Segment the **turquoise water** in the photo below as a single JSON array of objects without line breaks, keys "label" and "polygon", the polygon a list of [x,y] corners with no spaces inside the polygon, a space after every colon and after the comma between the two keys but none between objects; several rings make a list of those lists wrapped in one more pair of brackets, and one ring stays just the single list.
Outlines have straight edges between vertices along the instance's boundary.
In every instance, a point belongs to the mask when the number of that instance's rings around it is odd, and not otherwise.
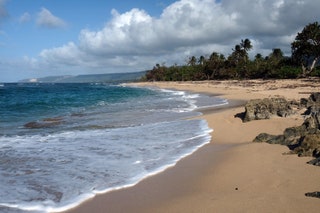
[{"label": "turquoise water", "polygon": [[140,88],[103,84],[2,84],[0,90],[0,212],[37,212],[62,211],[75,206],[94,195],[116,189],[130,186],[135,184],[145,177],[163,170],[210,141],[210,129],[205,120],[197,119],[188,120],[187,118],[201,114],[195,110],[203,107],[227,104],[225,100],[207,96],[178,91],[164,90],[153,88]]}]

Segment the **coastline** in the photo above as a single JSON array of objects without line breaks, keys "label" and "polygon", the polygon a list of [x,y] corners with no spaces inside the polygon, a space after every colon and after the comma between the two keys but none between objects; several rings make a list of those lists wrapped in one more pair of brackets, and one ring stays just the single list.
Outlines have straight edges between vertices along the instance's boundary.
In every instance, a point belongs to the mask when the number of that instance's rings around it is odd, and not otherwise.
[{"label": "coastline", "polygon": [[295,155],[282,155],[289,150],[285,146],[253,143],[251,142],[255,136],[262,132],[267,132],[271,134],[281,134],[286,127],[301,125],[302,117],[298,115],[285,118],[275,118],[244,123],[234,115],[244,111],[244,104],[247,100],[282,95],[289,99],[298,99],[302,97],[307,97],[310,91],[319,91],[317,84],[302,82],[297,80],[257,81],[191,82],[176,82],[142,83],[138,86],[154,86],[210,94],[218,94],[230,101],[228,106],[203,110],[202,118],[206,119],[209,125],[213,130],[211,143],[204,146],[194,153],[178,162],[175,166],[168,169],[163,172],[145,179],[133,187],[122,189],[99,195],[75,208],[66,212],[208,212],[318,212],[320,205],[319,199],[305,197],[304,193],[312,191],[320,191],[319,181],[320,168],[306,164],[310,158],[300,158]]}]

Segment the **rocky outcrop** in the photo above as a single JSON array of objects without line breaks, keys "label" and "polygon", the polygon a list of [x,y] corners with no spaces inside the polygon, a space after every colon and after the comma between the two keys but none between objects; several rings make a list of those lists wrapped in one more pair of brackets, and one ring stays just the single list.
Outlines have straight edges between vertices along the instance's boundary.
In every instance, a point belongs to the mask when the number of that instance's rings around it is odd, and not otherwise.
[{"label": "rocky outcrop", "polygon": [[[262,133],[257,136],[254,140],[254,142],[266,142],[272,144],[280,144],[288,146],[291,150],[290,153],[298,154],[298,156],[311,156],[315,158],[307,163],[317,166],[320,166],[320,93],[312,93],[308,99],[301,99],[299,105],[307,108],[304,114],[305,118],[304,123],[300,126],[287,128],[282,135],[271,135],[266,133]],[[305,196],[310,197],[320,198],[320,191],[311,192],[305,193]]]},{"label": "rocky outcrop", "polygon": [[24,127],[27,128],[31,129],[48,128],[53,127],[59,125],[63,123],[63,118],[61,117],[56,117],[52,118],[48,118],[38,121],[34,121],[24,124]]},{"label": "rocky outcrop", "polygon": [[300,101],[301,105],[302,105],[307,108],[308,108],[312,106],[319,106],[320,104],[320,93],[312,93],[309,97],[308,99],[302,98]]},{"label": "rocky outcrop", "polygon": [[272,144],[280,144],[285,145],[289,147],[292,153],[298,154],[298,156],[311,156],[317,158],[309,162],[311,164],[320,165],[320,93],[312,93],[308,99],[301,99],[300,104],[308,108],[304,114],[305,120],[301,126],[287,128],[282,135],[271,135],[266,133],[262,133],[257,136],[254,140],[254,142],[266,142]]},{"label": "rocky outcrop", "polygon": [[320,192],[318,191],[314,191],[316,192],[309,192],[304,195],[308,197],[320,198]]},{"label": "rocky outcrop", "polygon": [[292,151],[302,157],[304,156],[308,156],[319,157],[320,145],[320,134],[306,134],[305,136],[301,138],[301,141],[296,148]]},{"label": "rocky outcrop", "polygon": [[254,99],[249,101],[245,106],[245,112],[243,117],[243,121],[246,122],[253,120],[269,119],[274,116],[286,117],[287,116],[292,114],[293,112],[292,107],[290,102],[289,102],[284,98],[279,97],[281,98],[276,98]]},{"label": "rocky outcrop", "polygon": [[316,158],[306,163],[311,164],[316,166],[320,166],[320,157]]}]

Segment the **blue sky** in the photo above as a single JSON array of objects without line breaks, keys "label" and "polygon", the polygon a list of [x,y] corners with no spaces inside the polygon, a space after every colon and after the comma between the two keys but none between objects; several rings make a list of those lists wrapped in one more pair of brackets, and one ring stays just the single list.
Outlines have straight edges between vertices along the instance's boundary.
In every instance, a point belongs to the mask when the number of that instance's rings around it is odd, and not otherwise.
[{"label": "blue sky", "polygon": [[46,76],[128,72],[150,69],[157,63],[175,64],[184,64],[189,56],[209,55],[214,51],[228,55],[232,52],[232,48],[244,38],[248,38],[252,41],[254,48],[250,54],[262,53],[265,57],[275,48],[281,48],[286,54],[290,54],[290,45],[297,33],[308,23],[319,21],[320,1],[308,0],[236,0],[182,0],[178,1],[170,0],[120,0],[116,1],[90,0],[0,0],[0,82],[10,82],[28,78],[34,78]]},{"label": "blue sky", "polygon": [[[159,16],[165,6],[175,1],[163,0],[141,0],[135,1],[125,0],[115,1],[93,0],[86,0],[82,1],[76,0],[43,0],[39,1],[29,0],[5,0],[3,4],[9,16],[2,18],[1,29],[2,33],[1,40],[1,57],[9,57],[20,56],[23,54],[30,56],[36,56],[42,49],[59,46],[71,41],[76,41],[81,30],[85,28],[96,30],[103,28],[104,24],[112,17],[111,13],[112,9],[116,9],[120,13],[124,13],[134,8],[142,9],[148,11],[153,16]],[[40,13],[60,19],[61,23],[52,24],[38,23]]]}]

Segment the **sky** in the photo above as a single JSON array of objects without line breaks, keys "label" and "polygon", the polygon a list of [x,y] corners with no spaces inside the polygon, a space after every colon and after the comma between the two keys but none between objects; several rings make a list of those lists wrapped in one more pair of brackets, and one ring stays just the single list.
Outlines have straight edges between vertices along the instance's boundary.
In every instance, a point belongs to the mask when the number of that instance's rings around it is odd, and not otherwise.
[{"label": "sky", "polygon": [[14,82],[23,79],[50,76],[128,72],[133,72],[151,69],[157,63],[169,66],[176,64],[185,64],[189,57],[194,56],[198,57],[202,55],[207,57],[213,52],[221,53],[226,56],[230,55],[235,45],[240,43],[242,39],[249,38],[253,44],[253,48],[249,53],[251,57],[259,53],[265,56],[269,55],[274,48],[280,48],[286,55],[291,56],[291,44],[297,35],[306,25],[320,20],[320,1],[310,0],[156,0],[119,0],[115,1],[101,0],[0,0],[0,82]]}]

